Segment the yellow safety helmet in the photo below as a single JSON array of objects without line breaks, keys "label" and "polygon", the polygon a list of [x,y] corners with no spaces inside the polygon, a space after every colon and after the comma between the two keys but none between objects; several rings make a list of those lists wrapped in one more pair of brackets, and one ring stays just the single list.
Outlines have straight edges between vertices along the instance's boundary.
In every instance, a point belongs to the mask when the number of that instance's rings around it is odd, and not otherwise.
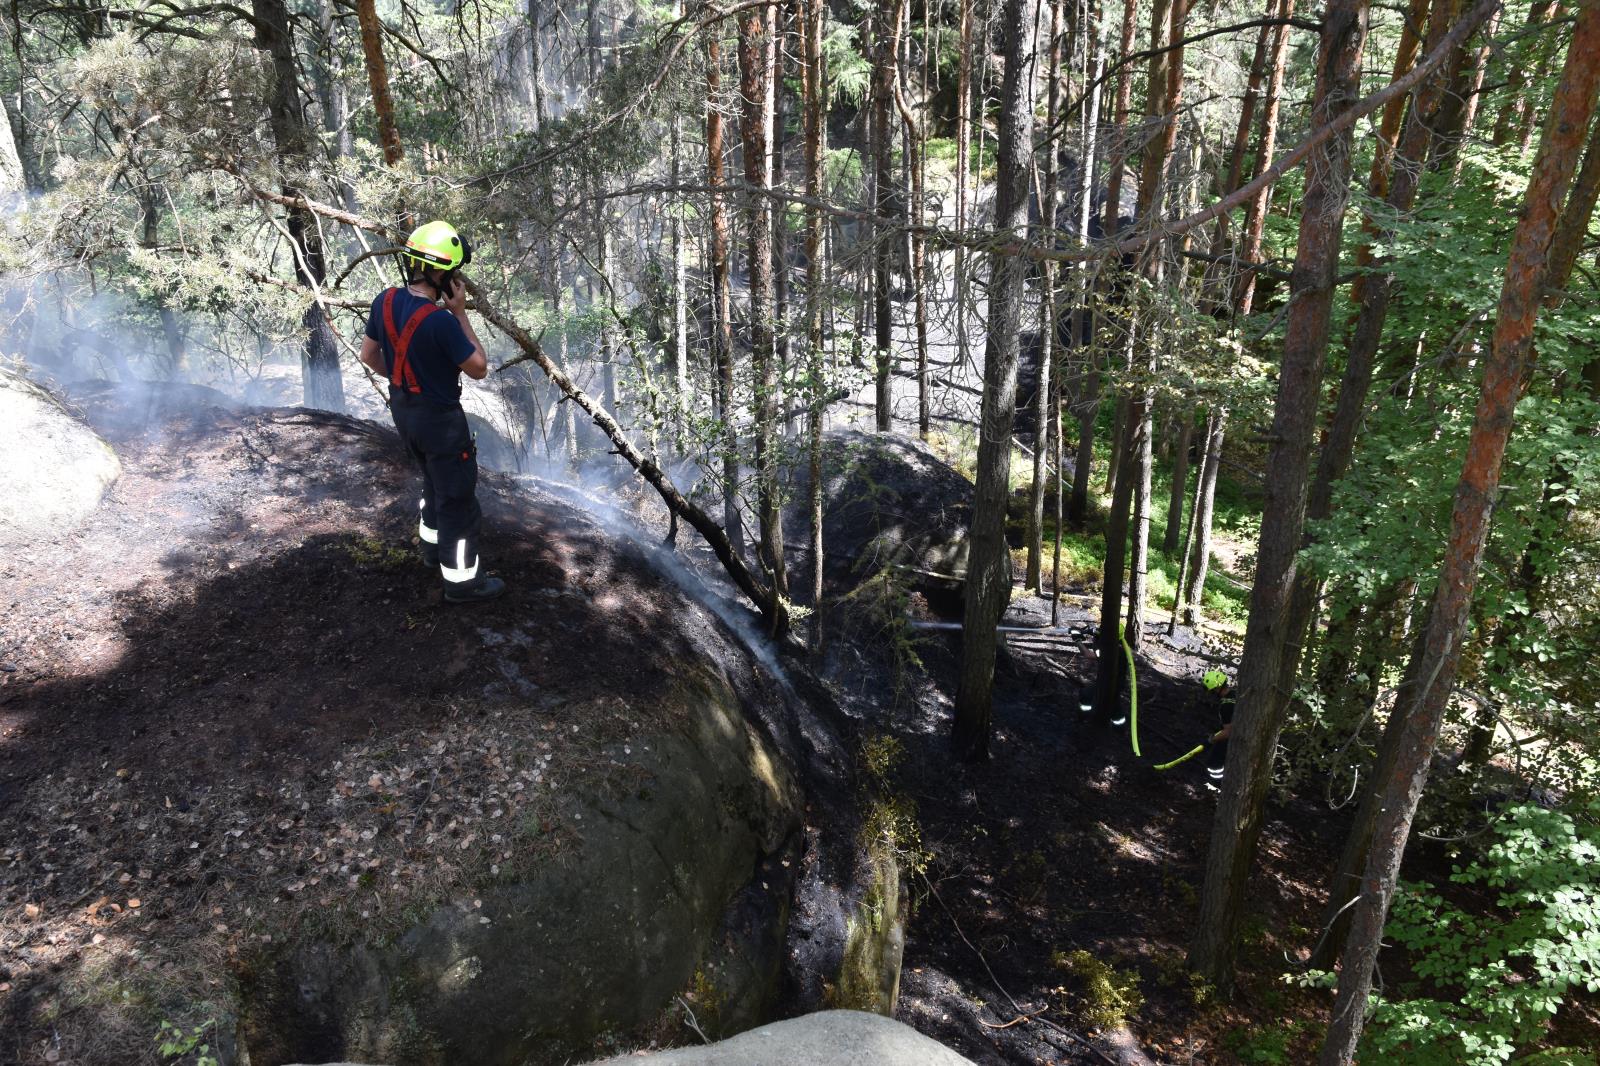
[{"label": "yellow safety helmet", "polygon": [[1210,669],[1205,672],[1202,678],[1202,682],[1207,690],[1215,690],[1227,685],[1227,680],[1226,675],[1220,670],[1216,669]]},{"label": "yellow safety helmet", "polygon": [[424,266],[450,270],[464,266],[470,255],[466,242],[449,223],[439,220],[435,220],[422,225],[411,233],[406,242],[406,256],[410,261]]}]

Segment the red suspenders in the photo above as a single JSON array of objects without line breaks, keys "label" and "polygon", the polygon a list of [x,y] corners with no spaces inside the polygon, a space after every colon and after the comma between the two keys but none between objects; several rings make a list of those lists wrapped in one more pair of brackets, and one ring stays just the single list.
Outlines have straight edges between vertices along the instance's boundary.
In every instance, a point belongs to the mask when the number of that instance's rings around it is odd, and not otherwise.
[{"label": "red suspenders", "polygon": [[413,312],[402,330],[397,331],[393,311],[394,299],[398,289],[391,288],[385,292],[383,300],[383,324],[393,355],[390,381],[393,386],[415,393],[422,392],[408,358],[409,344],[423,321],[431,314],[440,309],[436,304],[426,303]]}]

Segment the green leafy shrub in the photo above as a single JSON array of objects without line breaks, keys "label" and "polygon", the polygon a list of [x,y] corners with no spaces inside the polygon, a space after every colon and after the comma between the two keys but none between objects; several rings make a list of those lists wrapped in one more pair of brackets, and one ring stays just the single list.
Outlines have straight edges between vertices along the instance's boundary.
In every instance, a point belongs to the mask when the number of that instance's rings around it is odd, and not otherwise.
[{"label": "green leafy shrub", "polygon": [[[1421,885],[1407,884],[1394,903],[1384,937],[1411,952],[1414,972],[1427,994],[1411,998],[1378,1000],[1366,1041],[1373,1061],[1403,1061],[1410,1066],[1485,1066],[1507,1062],[1537,1044],[1568,993],[1576,988],[1600,992],[1600,802],[1591,802],[1577,814],[1528,805],[1510,809],[1494,830],[1495,841],[1475,863],[1454,870],[1452,881],[1498,890],[1495,910],[1483,916],[1468,914]],[[1595,1066],[1594,1053],[1569,1049],[1543,1049],[1536,1059],[1518,1058],[1518,1063],[1538,1061],[1548,1066]]]}]

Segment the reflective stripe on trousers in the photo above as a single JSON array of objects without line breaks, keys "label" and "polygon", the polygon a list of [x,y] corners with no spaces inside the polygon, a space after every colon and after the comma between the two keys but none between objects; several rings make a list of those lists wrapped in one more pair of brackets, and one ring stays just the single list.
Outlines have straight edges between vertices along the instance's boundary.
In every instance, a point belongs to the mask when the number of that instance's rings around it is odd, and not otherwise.
[{"label": "reflective stripe on trousers", "polygon": [[444,581],[456,584],[470,582],[476,578],[478,571],[478,560],[476,552],[472,550],[467,539],[456,541],[455,566],[446,565],[441,556],[440,568]]}]

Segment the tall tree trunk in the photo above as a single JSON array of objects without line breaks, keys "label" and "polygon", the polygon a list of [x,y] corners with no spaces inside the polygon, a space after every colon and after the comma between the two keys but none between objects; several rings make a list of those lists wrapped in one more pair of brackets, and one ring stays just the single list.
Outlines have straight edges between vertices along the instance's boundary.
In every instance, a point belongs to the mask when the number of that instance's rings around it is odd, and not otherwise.
[{"label": "tall tree trunk", "polygon": [[1119,228],[1120,205],[1126,147],[1128,115],[1131,104],[1132,64],[1126,62],[1126,58],[1132,56],[1137,22],[1137,0],[1124,0],[1122,22],[1118,55],[1123,61],[1117,73],[1112,119],[1112,136],[1116,138],[1110,154],[1111,166],[1107,179],[1107,195],[1102,231],[1107,237],[1115,234]]},{"label": "tall tree trunk", "polygon": [[[783,384],[790,379],[791,359],[789,277],[789,243],[782,211],[773,208],[769,199],[767,211],[771,233],[773,284],[773,318],[775,369],[774,405],[780,413],[790,409]],[[768,107],[770,136],[768,159],[768,186],[775,190],[786,189],[785,165],[786,117],[784,90],[785,78],[785,57],[790,50],[782,46],[789,35],[787,24],[791,4],[776,2],[773,6],[774,25],[770,43]],[[783,433],[788,431],[788,420],[784,417]]]},{"label": "tall tree trunk", "polygon": [[[1476,125],[1488,69],[1503,10],[1498,10],[1490,16],[1481,41],[1473,59],[1471,76],[1461,125],[1462,137],[1470,136]],[[1465,157],[1455,151],[1451,180],[1452,184],[1459,180]]]},{"label": "tall tree trunk", "polygon": [[1226,426],[1227,408],[1219,405],[1212,410],[1208,418],[1205,448],[1196,487],[1190,541],[1183,585],[1179,595],[1182,603],[1181,622],[1192,627],[1197,625],[1209,564],[1211,535],[1215,493]]},{"label": "tall tree trunk", "polygon": [[[693,399],[690,380],[689,357],[687,257],[681,204],[669,204],[669,233],[672,261],[672,332],[671,347],[674,379],[672,408],[676,446],[681,451],[686,439],[686,423]],[[670,125],[670,181],[673,186],[681,185],[681,117],[674,113]]]},{"label": "tall tree trunk", "polygon": [[1193,413],[1185,403],[1175,417],[1177,421],[1166,526],[1161,551],[1170,556],[1177,552],[1182,532],[1182,521],[1184,501],[1187,490],[1189,455],[1193,432]]},{"label": "tall tree trunk", "polygon": [[[1331,969],[1344,942],[1350,923],[1349,901],[1357,893],[1381,799],[1381,787],[1386,778],[1374,775],[1363,795],[1330,883],[1325,922],[1329,930],[1318,953],[1318,965]],[[1563,290],[1571,274],[1600,192],[1600,125],[1591,134],[1580,170],[1554,234],[1543,280],[1547,307],[1559,304]],[[1465,758],[1470,766],[1485,760],[1496,722],[1492,708],[1486,706],[1469,738]],[[1537,550],[1532,544],[1524,552],[1512,579],[1530,605],[1536,601],[1540,575],[1532,559]],[[1390,764],[1396,753],[1387,745],[1380,751],[1380,763]],[[1549,506],[1548,488],[1542,496],[1541,507]],[[1503,626],[1496,638],[1510,630]]]},{"label": "tall tree trunk", "polygon": [[962,239],[968,230],[972,96],[972,9],[974,0],[959,0],[958,76],[956,126],[955,230],[957,239],[953,253],[953,266],[957,354],[961,367],[969,366],[971,358],[967,333],[968,292],[966,247]]},{"label": "tall tree trunk", "polygon": [[[1190,953],[1190,965],[1224,992],[1230,991],[1245,887],[1253,861],[1280,723],[1273,720],[1275,682],[1282,653],[1282,628],[1303,528],[1306,476],[1317,412],[1350,178],[1350,132],[1346,130],[1315,149],[1307,160],[1306,186],[1265,482],[1266,502],[1224,783],[1210,842],[1197,936]],[[1357,98],[1368,11],[1367,0],[1330,0],[1324,16],[1311,128],[1330,121]]]},{"label": "tall tree trunk", "polygon": [[[1252,167],[1251,180],[1259,178],[1270,163],[1275,150],[1279,110],[1286,69],[1288,33],[1290,27],[1282,25],[1276,28],[1272,47],[1268,85],[1262,106],[1260,134]],[[1242,229],[1241,258],[1246,265],[1260,262],[1266,214],[1271,194],[1270,188],[1264,188],[1246,204],[1246,214]],[[1255,271],[1247,266],[1240,273],[1234,293],[1235,313],[1241,317],[1250,315],[1253,306],[1255,285]],[[1293,14],[1294,0],[1282,0],[1281,17],[1287,19]]]},{"label": "tall tree trunk", "polygon": [[[1519,137],[1533,106],[1527,90],[1529,85],[1529,72],[1536,66],[1536,61],[1531,61],[1533,55],[1547,54],[1548,46],[1543,42],[1551,35],[1537,32],[1519,42],[1515,50],[1508,54],[1506,63],[1507,81],[1505,93],[1506,105],[1497,118],[1492,135],[1492,144],[1502,146]],[[1527,30],[1533,31],[1549,22],[1557,6],[1557,0],[1535,0],[1529,7],[1526,25]]]},{"label": "tall tree trunk", "polygon": [[1350,1066],[1362,1029],[1382,932],[1414,815],[1427,779],[1459,663],[1517,401],[1527,389],[1535,358],[1533,335],[1545,291],[1548,256],[1600,89],[1600,4],[1582,4],[1548,125],[1535,160],[1531,180],[1513,241],[1476,411],[1454,503],[1451,530],[1429,616],[1404,676],[1394,714],[1402,722],[1393,770],[1387,777],[1359,896],[1354,905],[1332,1017],[1320,1060],[1322,1066]]},{"label": "tall tree trunk", "polygon": [[826,301],[822,203],[826,122],[822,36],[827,0],[802,0],[800,20],[802,96],[803,100],[805,189],[809,202],[805,210],[805,244],[808,279],[806,314],[806,337],[809,378],[809,418],[808,431],[809,491],[808,506],[810,530],[812,626],[809,632],[813,649],[820,647],[823,637],[823,573],[824,555],[823,522],[822,449],[827,390],[823,349],[823,309]]},{"label": "tall tree trunk", "polygon": [[[1098,416],[1101,374],[1093,333],[1094,319],[1088,305],[1092,282],[1090,263],[1079,263],[1074,272],[1071,349],[1079,361],[1080,375],[1074,398],[1078,430],[1071,499],[1065,510],[1074,524],[1081,524],[1087,513],[1095,424]],[[1105,61],[1102,25],[1096,20],[1093,0],[1082,0],[1080,17],[1084,26],[1095,25],[1081,34],[1084,50],[1083,80],[1088,87],[1085,116],[1081,128],[1077,231],[1078,238],[1088,241],[1092,216],[1101,96],[1100,83]]]},{"label": "tall tree trunk", "polygon": [[5,94],[4,105],[7,130],[0,137],[0,181],[9,193],[42,188],[40,163],[34,150],[29,103],[32,97],[26,88],[31,68],[24,49],[25,36],[14,22],[10,28],[13,59],[16,71],[16,92]]},{"label": "tall tree trunk", "polygon": [[[1095,711],[1101,722],[1115,720],[1123,641],[1136,651],[1142,640],[1144,604],[1147,584],[1152,436],[1153,384],[1145,384],[1128,404],[1123,442],[1124,456],[1118,467],[1104,563]],[[1144,125],[1157,131],[1144,147],[1135,214],[1139,226],[1155,228],[1162,210],[1167,165],[1177,136],[1177,110],[1181,99],[1183,51],[1181,41],[1189,0],[1156,0],[1152,7],[1150,38],[1153,48],[1162,48],[1150,60]],[[1126,536],[1131,525],[1134,534],[1128,580],[1128,626],[1120,625]],[[1153,383],[1159,331],[1153,321],[1148,328],[1144,368]],[[1158,247],[1147,248],[1144,271],[1153,284],[1161,279],[1161,253]]]},{"label": "tall tree trunk", "polygon": [[[182,380],[188,376],[186,339],[175,312],[163,292],[157,298],[159,302],[157,310],[168,352],[168,361],[165,376],[166,380]],[[147,190],[139,196],[142,214],[142,243],[145,248],[152,249],[158,247],[160,207],[153,190]]]},{"label": "tall tree trunk", "polygon": [[[778,409],[773,294],[772,212],[770,199],[758,193],[750,196],[746,207],[752,348],[755,387],[754,418],[759,557],[776,597],[787,597],[775,440]],[[746,9],[739,17],[739,63],[741,76],[743,161],[746,184],[757,191],[767,189],[770,180],[768,148],[774,50],[775,12],[771,6]]]},{"label": "tall tree trunk", "polygon": [[[874,215],[880,219],[893,217],[897,212],[892,161],[892,147],[895,139],[890,120],[896,85],[899,41],[898,34],[904,0],[879,0],[874,12],[874,28],[871,36],[878,46],[874,60],[872,109],[874,184]],[[893,319],[891,297],[891,262],[894,246],[891,232],[874,232],[873,291],[875,335],[875,409],[877,430],[887,432],[892,428]]]},{"label": "tall tree trunk", "polygon": [[[331,137],[329,154],[334,164],[353,155],[353,139],[351,135],[348,96],[343,79],[344,62],[335,28],[332,0],[320,0],[317,6],[318,29],[327,58],[317,68],[324,124]],[[354,187],[350,182],[340,180],[339,184],[342,202],[347,211],[356,212],[358,204]],[[349,243],[359,249],[355,241]]]},{"label": "tall tree trunk", "polygon": [[[1393,282],[1391,273],[1375,273],[1364,276],[1357,320],[1350,343],[1335,409],[1323,438],[1306,503],[1306,521],[1316,524],[1330,516],[1334,485],[1344,476],[1353,457],[1356,435],[1366,409],[1376,353],[1381,338]],[[1433,124],[1448,80],[1449,59],[1418,86],[1398,149],[1386,200],[1391,218],[1406,218],[1413,207],[1423,167],[1436,131]],[[1312,571],[1297,572],[1284,622],[1283,651],[1273,698],[1277,705],[1270,718],[1281,722],[1292,694],[1316,602],[1318,579]],[[1461,0],[1434,0],[1424,48],[1431,54],[1460,16]],[[1464,39],[1456,54],[1465,54]]]},{"label": "tall tree trunk", "polygon": [[[998,625],[1011,591],[1011,565],[1004,530],[1009,483],[1010,448],[1015,411],[1019,332],[1026,284],[1026,261],[998,250],[990,252],[989,326],[986,344],[982,415],[964,611],[961,673],[955,705],[953,745],[959,758],[971,760],[986,758],[991,730],[992,692]],[[1036,0],[1004,0],[1002,11],[1005,62],[1000,121],[995,218],[996,234],[1018,240],[1025,239],[1033,128]]]},{"label": "tall tree trunk", "polygon": [[[1129,136],[1128,118],[1131,101],[1133,65],[1124,61],[1118,68],[1112,118],[1112,135],[1115,139],[1111,146],[1102,232],[1107,238],[1116,234],[1120,227],[1121,203]],[[1129,401],[1118,389],[1115,394],[1113,423],[1106,475],[1106,491],[1113,496],[1113,522],[1115,522],[1117,491]],[[1137,23],[1137,0],[1124,0],[1123,14],[1118,55],[1125,58],[1132,55]],[[1098,280],[1102,291],[1102,300],[1110,301],[1116,267],[1103,268]],[[1157,3],[1170,4],[1170,0],[1156,0]],[[1120,618],[1120,607],[1112,618]],[[1102,674],[1108,668],[1102,663]]]},{"label": "tall tree trunk", "polygon": [[[312,169],[311,138],[300,103],[296,74],[296,61],[291,21],[285,0],[252,0],[257,46],[267,52],[273,68],[274,84],[269,103],[270,126],[286,173],[282,193],[293,201],[303,195],[299,180]],[[323,309],[313,301],[302,316],[308,339],[301,355],[305,406],[342,413],[346,409],[337,345]],[[308,208],[289,207],[287,223],[298,282],[313,293],[319,291],[326,278],[325,251],[317,223]]]},{"label": "tall tree trunk", "polygon": [[606,199],[600,195],[601,188],[597,180],[593,188],[594,198],[599,207],[594,213],[595,241],[594,267],[597,273],[591,280],[591,302],[602,302],[603,306],[598,309],[598,356],[601,367],[603,386],[603,402],[608,410],[618,413],[620,406],[620,384],[617,369],[618,348],[612,315],[613,287],[611,281],[612,244],[611,220]]},{"label": "tall tree trunk", "polygon": [[[926,238],[923,232],[925,202],[925,125],[916,119],[905,85],[905,64],[900,64],[895,89],[897,106],[903,122],[906,148],[905,164],[910,186],[909,220],[912,228],[908,235],[910,282],[913,291],[918,393],[918,433],[921,440],[928,441],[931,430],[931,371],[929,361],[928,309],[928,288],[926,264]],[[896,33],[909,43],[910,37],[901,27]]]},{"label": "tall tree trunk", "polygon": [[729,229],[724,186],[723,136],[720,42],[715,28],[707,35],[707,127],[706,140],[708,183],[712,190],[710,197],[710,259],[713,312],[713,345],[717,382],[717,415],[722,434],[724,526],[734,554],[742,554],[745,545],[739,498],[739,447],[736,423],[735,362],[731,323],[731,290],[729,252]]},{"label": "tall tree trunk", "polygon": [[[1040,269],[1039,326],[1039,350],[1033,411],[1036,434],[1033,453],[1026,535],[1026,561],[1024,587],[1042,595],[1043,527],[1047,466],[1048,422],[1054,369],[1058,358],[1055,291],[1056,263],[1047,260]],[[1046,129],[1054,131],[1059,107],[1061,9],[1063,0],[1050,0],[1049,43],[1046,83]],[[1037,240],[1047,244],[1055,243],[1057,196],[1056,148],[1051,145],[1046,147],[1046,161],[1039,183],[1041,224]]]},{"label": "tall tree trunk", "polygon": [[382,29],[375,7],[375,0],[355,0],[369,85],[377,118],[380,143],[383,149],[385,164],[392,167],[401,160],[403,153],[395,122],[393,105],[382,44]]},{"label": "tall tree trunk", "polygon": [[543,0],[527,0],[526,13],[529,45],[528,54],[528,72],[536,129],[542,128],[550,118],[544,80],[544,49],[543,40],[544,12]]}]

